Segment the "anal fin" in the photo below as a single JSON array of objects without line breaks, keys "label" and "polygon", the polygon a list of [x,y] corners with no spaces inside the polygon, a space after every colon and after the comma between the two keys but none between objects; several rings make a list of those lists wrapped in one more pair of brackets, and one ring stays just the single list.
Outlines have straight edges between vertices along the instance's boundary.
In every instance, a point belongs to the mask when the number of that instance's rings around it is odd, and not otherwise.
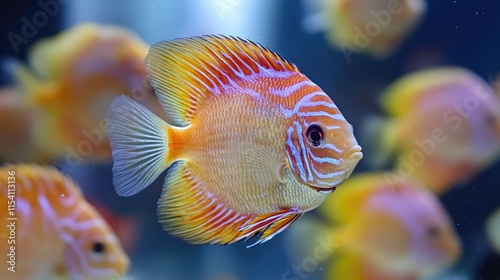
[{"label": "anal fin", "polygon": [[183,161],[177,161],[168,170],[162,195],[158,203],[158,214],[159,220],[165,230],[171,234],[183,239],[192,244],[202,244],[225,245],[248,239],[260,235],[259,240],[248,248],[261,244],[269,240],[299,218],[303,214],[297,209],[286,209],[260,215],[256,214],[240,213],[233,209],[216,196],[208,191],[206,184],[191,172],[190,163]]},{"label": "anal fin", "polygon": [[251,245],[247,246],[247,249],[263,243],[273,238],[273,237],[281,232],[298,219],[304,214],[295,209],[290,209],[274,212],[267,214],[263,214],[258,216],[242,229],[241,228],[241,232],[245,238],[245,241],[252,237],[260,234],[258,241]]}]

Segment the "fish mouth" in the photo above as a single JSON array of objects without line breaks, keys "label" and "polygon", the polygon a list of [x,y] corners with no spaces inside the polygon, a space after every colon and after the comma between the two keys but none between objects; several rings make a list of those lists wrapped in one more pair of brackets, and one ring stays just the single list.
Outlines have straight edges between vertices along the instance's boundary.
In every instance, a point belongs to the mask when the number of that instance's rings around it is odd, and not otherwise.
[{"label": "fish mouth", "polygon": [[343,153],[341,157],[345,159],[343,163],[343,169],[347,170],[342,180],[337,184],[331,187],[320,187],[312,185],[307,185],[311,188],[321,193],[331,193],[336,190],[337,187],[346,179],[350,176],[358,162],[362,159],[363,155],[361,151],[362,147],[356,144],[348,150]]},{"label": "fish mouth", "polygon": [[330,193],[336,190],[337,186],[330,187],[328,188],[318,187],[311,185],[308,186],[318,192],[323,193]]},{"label": "fish mouth", "polygon": [[349,163],[350,162],[357,162],[362,159],[363,155],[361,151],[362,150],[361,146],[357,145],[355,145],[341,155],[343,156],[341,157],[345,158],[345,161]]}]

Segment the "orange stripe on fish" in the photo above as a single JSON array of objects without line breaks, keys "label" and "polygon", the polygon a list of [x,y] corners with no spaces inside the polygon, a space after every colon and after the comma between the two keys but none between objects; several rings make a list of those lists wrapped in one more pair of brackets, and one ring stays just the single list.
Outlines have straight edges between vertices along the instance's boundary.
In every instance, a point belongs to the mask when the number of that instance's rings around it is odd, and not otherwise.
[{"label": "orange stripe on fish", "polygon": [[115,99],[107,115],[106,124],[113,151],[113,180],[118,194],[126,196],[133,195],[150,185],[165,169],[169,168],[158,207],[159,220],[167,231],[194,244],[227,244],[259,236],[258,244],[267,241],[294,222],[305,212],[317,207],[336,186],[350,175],[362,155],[352,132],[352,128],[329,97],[316,85],[300,72],[297,67],[269,49],[250,41],[232,37],[203,36],[161,42],[152,46],[146,59],[147,71],[160,102],[172,124],[166,122],[129,98],[122,96]]}]

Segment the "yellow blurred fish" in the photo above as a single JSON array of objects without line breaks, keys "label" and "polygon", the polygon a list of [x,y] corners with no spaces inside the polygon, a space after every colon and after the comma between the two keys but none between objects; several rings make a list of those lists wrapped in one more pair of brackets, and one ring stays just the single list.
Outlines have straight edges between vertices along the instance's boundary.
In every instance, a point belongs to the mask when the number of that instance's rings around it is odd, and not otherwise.
[{"label": "yellow blurred fish", "polygon": [[0,139],[0,162],[18,158],[32,158],[35,160],[43,160],[51,157],[42,151],[36,149],[32,144],[30,137],[30,131],[35,119],[35,113],[27,108],[23,108],[20,90],[14,87],[5,87],[0,89],[0,121],[0,130],[1,134]]},{"label": "yellow blurred fish", "polygon": [[[104,114],[115,95],[127,94],[157,112],[160,108],[148,83],[144,61],[149,46],[128,31],[116,26],[89,24],[80,24],[52,38],[42,40],[34,45],[29,52],[29,66],[13,65],[13,72],[17,81],[16,87],[22,94],[21,106],[32,111],[36,116],[30,132],[32,145],[38,150],[43,151],[53,157],[62,158],[70,154],[89,160],[104,160],[110,158],[110,147],[104,131]],[[6,157],[12,161],[24,161],[33,160],[28,156],[17,158]]]},{"label": "yellow blurred fish", "polygon": [[495,210],[488,219],[486,223],[486,234],[489,241],[492,247],[496,252],[500,254],[500,209]]},{"label": "yellow blurred fish", "polygon": [[0,227],[0,248],[3,255],[0,273],[0,279],[18,280],[51,279],[57,277],[68,279],[114,279],[125,274],[129,265],[129,260],[118,241],[115,235],[99,214],[84,198],[77,185],[54,168],[42,167],[35,165],[8,165],[0,168],[0,205],[5,208],[0,211],[0,219],[9,225]]},{"label": "yellow blurred fish", "polygon": [[304,20],[305,28],[312,31],[320,29],[324,29],[329,40],[333,46],[341,50],[347,57],[354,53],[365,53],[379,59],[384,58],[392,54],[401,43],[417,25],[427,10],[427,2],[423,0],[305,0],[306,4],[312,12]]},{"label": "yellow blurred fish", "polygon": [[361,256],[356,254],[344,252],[332,260],[332,264],[328,269],[328,273],[326,279],[337,280],[335,279],[350,280],[418,280],[419,276],[414,273],[400,274],[394,274],[384,271],[368,261]]},{"label": "yellow blurred fish", "polygon": [[315,208],[344,180],[349,176],[362,156],[361,149],[353,135],[352,128],[329,97],[315,84],[300,72],[297,67],[270,50],[250,41],[232,37],[203,36],[161,42],[152,46],[146,59],[148,74],[160,102],[172,123],[165,122],[128,97],[122,96],[115,99],[105,120],[113,151],[113,179],[118,194],[126,196],[133,195],[150,185],[165,169],[169,168],[158,207],[159,220],[167,231],[194,244],[228,244],[260,235],[260,239],[253,245],[267,241],[293,223],[305,212]]},{"label": "yellow blurred fish", "polygon": [[476,75],[465,69],[454,67],[447,67],[423,70],[408,75],[391,84],[383,94],[382,105],[390,117],[383,121],[375,120],[366,125],[374,132],[371,137],[375,154],[371,159],[382,163],[392,156],[397,156],[395,166],[399,176],[416,178],[433,191],[439,194],[444,193],[450,186],[467,180],[496,160],[500,151],[500,100],[486,82]]},{"label": "yellow blurred fish", "polygon": [[[328,241],[335,256],[333,263],[327,270],[328,279],[359,279],[412,279],[436,274],[455,262],[461,255],[461,244],[445,211],[436,197],[428,190],[412,181],[402,179],[397,181],[391,179],[395,176],[385,173],[368,173],[351,177],[335,194],[327,199],[319,209],[320,213],[327,219],[330,225],[326,225],[313,220],[304,220],[291,230],[290,240],[302,255],[312,256],[311,252],[318,247],[317,238]],[[364,273],[369,270],[384,276],[371,278]],[[365,271],[356,270],[352,267],[364,267]]]}]

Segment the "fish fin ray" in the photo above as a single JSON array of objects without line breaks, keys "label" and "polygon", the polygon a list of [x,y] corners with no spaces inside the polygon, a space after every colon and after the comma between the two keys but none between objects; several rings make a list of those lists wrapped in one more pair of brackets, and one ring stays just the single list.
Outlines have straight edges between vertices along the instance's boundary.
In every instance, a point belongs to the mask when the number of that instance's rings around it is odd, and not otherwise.
[{"label": "fish fin ray", "polygon": [[300,72],[296,66],[267,48],[253,42],[235,37],[215,36],[202,36],[164,41],[154,44],[150,49],[146,59],[146,66],[151,83],[156,92],[162,106],[170,119],[174,121],[176,125],[183,126],[189,125],[199,105],[209,94],[219,94],[225,87],[230,86],[234,81],[249,75],[255,74],[268,70],[273,70],[277,72]]},{"label": "fish fin ray", "polygon": [[169,165],[167,161],[167,152],[168,142],[166,132],[169,126],[165,121],[155,115],[138,103],[123,95],[116,98],[112,103],[106,117],[106,130],[109,137],[112,148],[112,154],[114,162],[113,167],[113,180],[117,193],[122,196],[131,196],[141,191],[153,182]]},{"label": "fish fin ray", "polygon": [[[293,223],[299,219],[303,214],[302,212],[297,212],[297,210],[285,210],[284,212],[282,211],[276,212],[271,214],[278,218],[273,221],[274,222],[268,223],[265,227],[261,227],[259,230],[252,234],[252,236],[256,234],[260,234],[259,239],[254,243],[246,247],[250,248],[268,241],[278,234],[280,233]],[[259,216],[260,220],[263,216],[268,218],[268,214]],[[252,221],[250,225],[257,223]]]}]

